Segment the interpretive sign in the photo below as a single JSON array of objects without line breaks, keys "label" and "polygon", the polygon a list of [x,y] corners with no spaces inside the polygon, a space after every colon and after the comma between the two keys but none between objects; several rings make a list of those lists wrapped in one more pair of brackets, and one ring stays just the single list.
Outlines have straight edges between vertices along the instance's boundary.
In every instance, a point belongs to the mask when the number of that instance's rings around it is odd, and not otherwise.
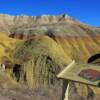
[{"label": "interpretive sign", "polygon": [[73,81],[80,82],[82,83],[91,85],[100,87],[100,66],[95,64],[90,64],[78,63],[74,61],[72,61],[62,72],[57,75],[58,78],[61,78]]}]

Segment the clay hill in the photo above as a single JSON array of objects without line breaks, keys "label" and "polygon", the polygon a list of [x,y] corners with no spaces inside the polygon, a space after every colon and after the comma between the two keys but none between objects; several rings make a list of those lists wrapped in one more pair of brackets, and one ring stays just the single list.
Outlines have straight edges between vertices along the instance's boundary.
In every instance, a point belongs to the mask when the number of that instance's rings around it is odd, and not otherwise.
[{"label": "clay hill", "polygon": [[[6,65],[5,66],[5,70],[3,73],[1,70],[0,78],[0,93],[2,100],[24,100],[22,99],[29,100],[40,100],[41,98],[44,100],[61,100],[63,91],[63,82],[62,80],[57,78],[56,75],[72,61],[73,59],[79,62],[82,62],[87,63],[93,60],[94,58],[92,57],[100,57],[100,28],[87,25],[65,14],[64,14],[57,16],[44,15],[42,16],[29,16],[23,15],[17,16],[13,16],[1,14],[0,17],[0,58],[1,68],[2,70],[2,64]],[[85,85],[73,82],[70,82],[69,99],[70,100],[99,100],[100,96],[100,89],[95,87]],[[99,60],[96,62],[100,63]]]}]

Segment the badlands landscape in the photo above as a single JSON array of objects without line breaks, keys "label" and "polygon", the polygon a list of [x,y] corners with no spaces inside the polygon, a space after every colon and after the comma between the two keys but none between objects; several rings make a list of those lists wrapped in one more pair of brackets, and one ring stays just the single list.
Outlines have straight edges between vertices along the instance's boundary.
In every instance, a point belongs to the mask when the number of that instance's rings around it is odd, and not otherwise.
[{"label": "badlands landscape", "polygon": [[[62,100],[63,90],[63,80],[57,78],[57,74],[61,71],[73,60],[78,61],[76,62],[88,63],[89,59],[93,56],[95,55],[99,55],[100,51],[100,28],[98,27],[94,27],[81,22],[65,14],[62,14],[58,16],[42,15],[44,16],[27,16],[25,15],[15,16],[0,14],[0,62],[1,66],[0,77],[0,100],[55,100]],[[74,82],[70,82],[69,84],[70,88],[69,93],[68,100],[99,100],[100,96],[100,90],[99,88],[86,85]],[[5,65],[5,69],[3,72],[2,69],[2,65]]]}]

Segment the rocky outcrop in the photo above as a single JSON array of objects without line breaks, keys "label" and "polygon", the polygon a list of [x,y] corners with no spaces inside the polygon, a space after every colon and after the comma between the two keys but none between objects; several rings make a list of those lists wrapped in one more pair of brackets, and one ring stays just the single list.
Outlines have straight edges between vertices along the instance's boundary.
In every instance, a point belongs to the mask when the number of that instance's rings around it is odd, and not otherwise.
[{"label": "rocky outcrop", "polygon": [[67,65],[66,58],[70,63],[71,59],[69,57],[68,58],[59,44],[58,44],[53,40],[49,37],[48,36],[44,36],[42,37],[38,37],[31,40],[28,40],[24,42],[20,45],[19,44],[16,50],[15,49],[14,58],[16,63],[19,62],[22,66],[21,65],[23,71],[24,72],[19,74],[23,74],[21,78],[20,76],[20,80],[24,80],[24,83],[28,84],[29,88],[35,89],[40,88],[46,88],[48,92],[50,91],[54,92],[55,91],[54,95],[60,94],[56,97],[60,99],[57,100],[59,100],[61,99],[62,91],[62,81],[58,79],[57,79],[56,75]]}]

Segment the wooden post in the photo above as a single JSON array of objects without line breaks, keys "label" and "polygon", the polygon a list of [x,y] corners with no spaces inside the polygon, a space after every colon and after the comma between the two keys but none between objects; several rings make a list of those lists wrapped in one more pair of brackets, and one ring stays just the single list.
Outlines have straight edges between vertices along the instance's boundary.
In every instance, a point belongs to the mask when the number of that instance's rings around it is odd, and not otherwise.
[{"label": "wooden post", "polygon": [[63,80],[62,93],[62,100],[64,100],[66,91],[68,86],[68,80]]}]

